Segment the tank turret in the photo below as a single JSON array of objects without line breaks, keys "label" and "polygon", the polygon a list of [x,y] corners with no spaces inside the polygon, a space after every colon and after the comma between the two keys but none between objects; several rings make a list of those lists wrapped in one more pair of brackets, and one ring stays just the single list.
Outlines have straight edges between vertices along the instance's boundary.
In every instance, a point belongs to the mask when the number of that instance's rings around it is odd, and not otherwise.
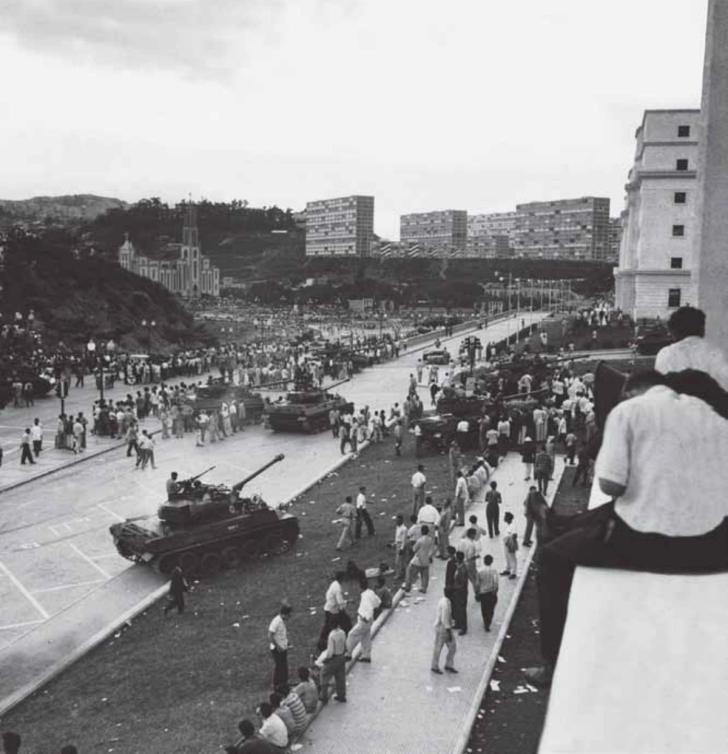
[{"label": "tank turret", "polygon": [[160,506],[156,516],[141,516],[109,527],[118,551],[125,559],[154,564],[164,573],[169,573],[178,564],[188,573],[199,571],[207,575],[217,572],[223,566],[234,567],[246,559],[257,557],[263,553],[274,554],[289,549],[298,538],[299,526],[295,516],[270,508],[259,495],[241,498],[239,493],[246,484],[273,465],[283,460],[285,455],[280,454],[231,487],[202,483],[199,478],[213,467],[181,483],[165,503]]}]

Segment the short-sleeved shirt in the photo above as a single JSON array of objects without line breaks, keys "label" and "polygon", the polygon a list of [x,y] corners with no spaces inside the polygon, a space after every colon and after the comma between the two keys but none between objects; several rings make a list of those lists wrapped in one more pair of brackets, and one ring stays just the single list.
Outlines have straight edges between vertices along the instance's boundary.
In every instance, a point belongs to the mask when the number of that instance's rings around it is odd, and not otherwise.
[{"label": "short-sleeved shirt", "polygon": [[706,403],[698,398],[678,393],[664,386],[654,386],[643,394],[618,404],[610,413],[606,423],[603,442],[597,459],[595,476],[627,487],[625,493],[616,500],[615,511],[630,527],[642,532],[653,532],[673,536],[697,536],[716,528],[728,514],[728,462],[728,420],[722,418]]},{"label": "short-sleeved shirt", "polygon": [[426,483],[426,479],[425,475],[421,472],[418,471],[413,474],[411,482],[413,488],[420,489],[424,487]]},{"label": "short-sleeved shirt", "polygon": [[502,503],[502,496],[500,492],[492,489],[487,492],[485,497],[487,504],[496,506]]},{"label": "short-sleeved shirt", "polygon": [[273,713],[265,720],[260,730],[260,735],[274,745],[282,748],[287,746],[289,739],[287,727],[281,717],[277,713]]},{"label": "short-sleeved shirt", "polygon": [[[285,622],[281,616],[277,615],[271,622],[268,631],[274,635],[276,646],[282,650],[286,650],[288,647],[288,641],[287,630]],[[275,647],[271,644],[271,650]]]},{"label": "short-sleeved shirt", "polygon": [[672,372],[677,372],[687,369],[693,369],[705,372],[718,382],[724,390],[728,390],[728,361],[722,351],[698,336],[689,336],[660,350],[656,357],[655,366],[656,371],[665,374]]},{"label": "short-sleeved shirt", "polygon": [[300,682],[292,691],[297,694],[303,703],[306,710],[309,714],[313,712],[317,709],[318,701],[318,690],[315,683],[312,679]]}]

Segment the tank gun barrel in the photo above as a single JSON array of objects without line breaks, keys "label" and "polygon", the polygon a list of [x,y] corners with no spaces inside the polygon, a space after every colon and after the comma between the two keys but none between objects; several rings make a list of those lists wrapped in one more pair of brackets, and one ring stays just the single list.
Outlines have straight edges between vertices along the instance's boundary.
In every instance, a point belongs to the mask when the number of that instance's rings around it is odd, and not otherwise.
[{"label": "tank gun barrel", "polygon": [[216,467],[217,466],[212,466],[197,475],[183,481],[185,482],[182,483],[188,483],[188,484],[192,483],[198,479],[205,474],[215,469]]},{"label": "tank gun barrel", "polygon": [[271,460],[241,481],[232,486],[232,491],[237,493],[249,482],[275,464],[281,461],[286,457],[282,453],[277,455]]}]

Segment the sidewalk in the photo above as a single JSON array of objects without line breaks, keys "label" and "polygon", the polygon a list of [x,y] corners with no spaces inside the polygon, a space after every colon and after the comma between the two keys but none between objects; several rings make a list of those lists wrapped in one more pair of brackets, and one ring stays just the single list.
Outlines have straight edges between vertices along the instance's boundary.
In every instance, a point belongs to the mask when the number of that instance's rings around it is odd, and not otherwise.
[{"label": "sidewalk", "polygon": [[106,437],[98,437],[94,435],[87,434],[87,448],[81,453],[75,454],[70,450],[58,450],[51,446],[44,449],[33,465],[29,464],[20,465],[18,455],[11,455],[6,452],[0,472],[0,493],[30,482],[89,459],[123,446],[125,442]]},{"label": "sidewalk", "polygon": [[[348,703],[338,705],[332,702],[323,709],[300,740],[306,751],[315,754],[338,754],[345,751],[367,754],[410,752],[439,754],[463,752],[493,666],[499,659],[498,653],[530,562],[532,548],[521,548],[518,553],[519,576],[517,580],[501,579],[496,613],[490,634],[484,631],[479,607],[470,589],[468,605],[468,633],[457,637],[456,674],[435,675],[430,670],[434,639],[435,610],[444,586],[445,561],[436,560],[430,570],[430,587],[424,596],[415,589],[399,603],[374,639],[371,665],[355,664],[347,677]],[[512,452],[492,476],[502,494],[501,531],[503,514],[508,511],[515,515],[521,543],[525,526],[523,504],[531,481],[524,481],[522,463],[518,454]],[[484,541],[483,554],[492,553],[499,572],[505,568],[505,556],[500,538]],[[554,482],[550,483],[548,499],[550,503],[564,468],[563,456],[558,456]],[[479,524],[485,526],[485,505],[472,505],[466,516],[477,514]],[[463,528],[455,528],[450,536],[453,544],[462,536]]]}]

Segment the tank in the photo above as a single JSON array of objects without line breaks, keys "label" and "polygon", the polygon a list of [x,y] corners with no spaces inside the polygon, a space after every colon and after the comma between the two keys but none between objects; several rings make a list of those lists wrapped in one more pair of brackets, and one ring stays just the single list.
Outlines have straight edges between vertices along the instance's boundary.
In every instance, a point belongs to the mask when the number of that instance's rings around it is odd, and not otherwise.
[{"label": "tank", "polygon": [[438,349],[434,349],[424,352],[422,359],[425,365],[449,365],[451,358],[449,351],[443,348]]},{"label": "tank", "polygon": [[53,381],[45,377],[40,375],[28,368],[21,367],[11,371],[2,369],[0,372],[0,408],[4,408],[8,403],[12,403],[14,394],[13,383],[20,382],[24,385],[29,382],[33,385],[33,390],[32,396],[34,399],[42,397],[48,394],[51,390],[53,386]]},{"label": "tank", "polygon": [[264,408],[264,401],[260,393],[256,393],[245,387],[226,384],[220,381],[216,381],[197,388],[195,399],[190,403],[195,410],[215,411],[220,410],[223,402],[229,403],[233,400],[243,404],[245,408],[246,424],[257,424],[262,421]]},{"label": "tank", "polygon": [[334,394],[314,388],[310,385],[298,385],[296,391],[288,393],[285,400],[267,404],[265,410],[268,426],[275,431],[314,433],[329,429],[329,411],[334,408],[343,413],[353,413],[354,405],[338,394]]},{"label": "tank", "polygon": [[240,492],[245,485],[268,468],[284,459],[284,454],[279,455],[233,486],[200,483],[200,477],[215,467],[180,483],[177,490],[159,508],[156,516],[136,517],[111,526],[110,531],[119,554],[133,562],[146,563],[168,575],[177,564],[188,574],[214,575],[222,568],[233,568],[248,560],[256,559],[264,554],[272,555],[283,553],[293,546],[299,535],[299,520],[293,515],[270,508],[259,496],[241,497]]}]

